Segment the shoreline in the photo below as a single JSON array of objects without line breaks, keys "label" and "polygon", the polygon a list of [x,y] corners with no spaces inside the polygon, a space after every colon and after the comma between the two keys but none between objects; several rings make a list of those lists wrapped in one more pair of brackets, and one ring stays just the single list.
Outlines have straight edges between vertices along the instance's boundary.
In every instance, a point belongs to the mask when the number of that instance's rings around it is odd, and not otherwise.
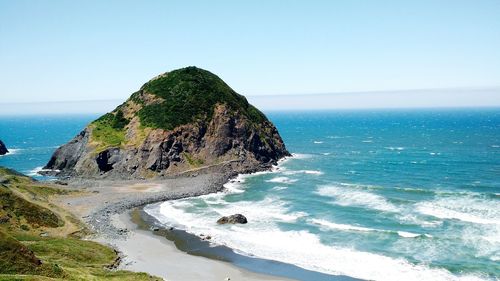
[{"label": "shoreline", "polygon": [[164,278],[166,280],[178,281],[185,280],[204,280],[208,281],[227,280],[234,280],[255,281],[259,280],[272,281],[290,281],[295,279],[283,278],[269,274],[257,273],[237,266],[230,262],[214,258],[192,255],[181,250],[176,247],[175,243],[159,235],[154,235],[151,230],[144,229],[134,222],[133,215],[128,211],[123,213],[113,215],[111,221],[117,228],[128,229],[126,237],[107,238],[102,236],[97,237],[94,241],[109,245],[118,250],[122,260],[116,269],[143,272]]},{"label": "shoreline", "polygon": [[325,281],[329,280],[338,281],[357,281],[362,280],[347,276],[339,275],[332,275],[305,269],[291,264],[278,261],[243,255],[236,252],[233,249],[223,245],[212,244],[210,240],[187,232],[176,228],[162,226],[155,218],[148,214],[143,210],[144,206],[135,209],[128,213],[128,218],[121,219],[128,219],[147,235],[159,237],[174,244],[176,248],[186,254],[198,257],[202,257],[218,261],[225,262],[253,273],[275,276],[283,279],[278,280],[308,280]]},{"label": "shoreline", "polygon": [[[231,174],[219,173],[193,175],[189,176],[147,181],[121,181],[107,180],[83,182],[70,182],[66,188],[80,192],[75,194],[59,196],[55,198],[54,202],[70,212],[86,224],[93,233],[88,239],[113,247],[122,256],[117,268],[161,276],[167,280],[226,280],[225,278],[237,278],[231,280],[271,280],[284,281],[293,279],[277,277],[271,274],[257,273],[241,268],[229,262],[205,257],[191,255],[178,249],[174,243],[162,237],[155,236],[149,231],[141,229],[131,219],[129,213],[135,208],[154,203],[202,195],[222,191],[226,182],[231,178]],[[166,274],[165,267],[173,271]],[[148,249],[148,253],[144,253],[144,247]],[[192,268],[198,268],[194,273]]]},{"label": "shoreline", "polygon": [[[112,180],[90,181],[71,181],[68,187],[84,192],[76,195],[59,197],[58,203],[67,209],[87,224],[95,234],[90,239],[111,246],[122,255],[121,261],[116,268],[142,272],[164,277],[168,280],[221,280],[231,276],[237,280],[334,280],[343,281],[360,280],[351,277],[331,275],[304,269],[290,264],[237,254],[234,250],[224,246],[211,244],[200,237],[177,229],[172,230],[175,235],[166,235],[169,231],[156,223],[152,217],[142,211],[143,207],[150,204],[219,192],[224,191],[224,185],[235,176],[227,173],[206,173],[193,176],[184,176],[147,181],[135,180],[116,181]],[[186,276],[187,272],[197,267],[206,269],[196,275]],[[152,226],[161,231],[151,231]],[[150,249],[149,253],[144,253],[144,248]],[[179,259],[183,261],[184,265],[178,264]],[[172,271],[176,276],[171,278]],[[180,275],[184,278],[175,279]],[[184,266],[186,272],[180,269]],[[288,157],[279,161],[285,161]]]}]

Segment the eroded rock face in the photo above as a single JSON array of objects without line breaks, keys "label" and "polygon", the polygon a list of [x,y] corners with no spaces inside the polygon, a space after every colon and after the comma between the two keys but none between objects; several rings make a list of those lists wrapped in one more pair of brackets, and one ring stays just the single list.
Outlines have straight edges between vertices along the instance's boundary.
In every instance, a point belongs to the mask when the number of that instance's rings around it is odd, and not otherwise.
[{"label": "eroded rock face", "polygon": [[73,169],[84,153],[86,149],[89,138],[89,131],[90,130],[86,129],[81,132],[73,139],[69,142],[63,146],[59,147],[54,153],[49,161],[45,167],[47,167],[47,169],[58,170],[60,171]]},{"label": "eroded rock face", "polygon": [[219,224],[245,224],[248,222],[246,217],[241,214],[233,214],[235,215],[225,216],[221,217],[217,222]]},{"label": "eroded rock face", "polygon": [[[216,108],[212,121],[185,125],[170,131],[160,129],[152,130],[139,147],[113,147],[97,153],[89,139],[91,129],[87,128],[65,145],[57,149],[44,169],[56,170],[54,174],[62,176],[100,177],[119,178],[123,179],[175,175],[192,170],[217,169],[218,165],[238,173],[248,172],[269,167],[277,162],[281,158],[289,154],[275,127],[269,122],[262,124],[260,129],[252,127],[247,119],[229,111],[223,104]],[[263,136],[262,131],[270,132]]]},{"label": "eroded rock face", "polygon": [[[209,117],[202,115],[193,121],[169,130],[144,126],[141,122],[140,111],[144,106],[161,102],[161,98],[155,98],[147,92],[140,92],[118,107],[109,118],[111,124],[126,124],[119,129],[123,138],[120,145],[102,145],[102,139],[96,138],[98,127],[92,123],[71,141],[57,149],[44,168],[53,170],[55,175],[88,178],[107,178],[126,179],[149,178],[165,176],[172,176],[185,173],[219,172],[242,173],[265,169],[276,163],[281,158],[289,155],[277,130],[272,123],[265,118],[257,122],[236,108],[225,103],[216,103]],[[119,110],[120,118],[116,117]]]},{"label": "eroded rock face", "polygon": [[0,140],[0,155],[4,155],[9,152],[7,148],[4,143]]}]

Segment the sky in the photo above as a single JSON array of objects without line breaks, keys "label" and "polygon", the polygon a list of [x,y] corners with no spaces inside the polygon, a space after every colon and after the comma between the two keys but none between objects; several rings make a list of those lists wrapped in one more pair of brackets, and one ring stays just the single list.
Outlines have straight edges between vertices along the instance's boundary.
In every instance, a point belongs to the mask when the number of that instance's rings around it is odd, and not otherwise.
[{"label": "sky", "polygon": [[[333,107],[360,107],[359,92],[364,92],[362,107],[447,106],[500,106],[500,0],[425,0],[403,1],[398,0],[276,1],[223,1],[46,1],[0,0],[0,104],[7,109],[10,104],[69,101],[124,100],[151,78],[166,71],[193,65],[209,70],[225,80],[231,87],[251,100],[266,100],[264,106],[280,108],[281,102],[274,96],[287,95],[301,95],[303,100],[320,99],[327,93],[334,93],[334,99],[323,100]],[[430,89],[424,94],[407,90]]]}]

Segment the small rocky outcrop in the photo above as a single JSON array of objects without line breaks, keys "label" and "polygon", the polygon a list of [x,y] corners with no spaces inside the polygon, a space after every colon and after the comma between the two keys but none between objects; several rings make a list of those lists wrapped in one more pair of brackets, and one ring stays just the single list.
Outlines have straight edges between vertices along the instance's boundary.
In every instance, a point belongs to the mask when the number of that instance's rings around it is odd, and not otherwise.
[{"label": "small rocky outcrop", "polygon": [[9,152],[5,144],[0,140],[0,155],[4,155],[8,153]]},{"label": "small rocky outcrop", "polygon": [[69,142],[63,146],[59,147],[54,153],[45,167],[52,170],[57,171],[64,171],[73,168],[77,163],[85,152],[89,137],[89,133],[87,129],[86,129],[81,132],[73,139]]},{"label": "small rocky outcrop", "polygon": [[224,216],[217,220],[217,223],[220,224],[245,224],[248,222],[246,217],[241,214],[233,214],[235,215],[225,216]]},{"label": "small rocky outcrop", "polygon": [[194,67],[187,67],[157,76],[145,84],[126,101],[111,112],[92,122],[71,141],[57,149],[43,170],[51,170],[50,174],[63,177],[94,179],[139,179],[172,176],[189,173],[193,174],[219,172],[227,174],[245,173],[268,169],[272,165],[276,164],[279,159],[290,155],[277,130],[264,114],[248,103],[245,97],[238,94],[218,77],[210,72]]}]

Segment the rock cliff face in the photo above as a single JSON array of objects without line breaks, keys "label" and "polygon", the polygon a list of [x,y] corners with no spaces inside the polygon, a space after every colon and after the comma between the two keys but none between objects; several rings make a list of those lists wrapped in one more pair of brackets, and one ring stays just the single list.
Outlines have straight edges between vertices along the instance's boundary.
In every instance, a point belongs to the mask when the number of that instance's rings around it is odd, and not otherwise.
[{"label": "rock cliff face", "polygon": [[4,143],[0,140],[0,155],[4,155],[9,152]]},{"label": "rock cliff face", "polygon": [[120,179],[151,178],[189,173],[200,173],[213,171],[239,173],[266,169],[283,157],[289,154],[276,128],[264,115],[212,73],[195,67],[189,67],[163,74],[151,80],[125,102],[110,113],[106,114],[90,124],[70,142],[58,148],[44,168],[49,169],[59,176],[90,178],[113,178]]}]

